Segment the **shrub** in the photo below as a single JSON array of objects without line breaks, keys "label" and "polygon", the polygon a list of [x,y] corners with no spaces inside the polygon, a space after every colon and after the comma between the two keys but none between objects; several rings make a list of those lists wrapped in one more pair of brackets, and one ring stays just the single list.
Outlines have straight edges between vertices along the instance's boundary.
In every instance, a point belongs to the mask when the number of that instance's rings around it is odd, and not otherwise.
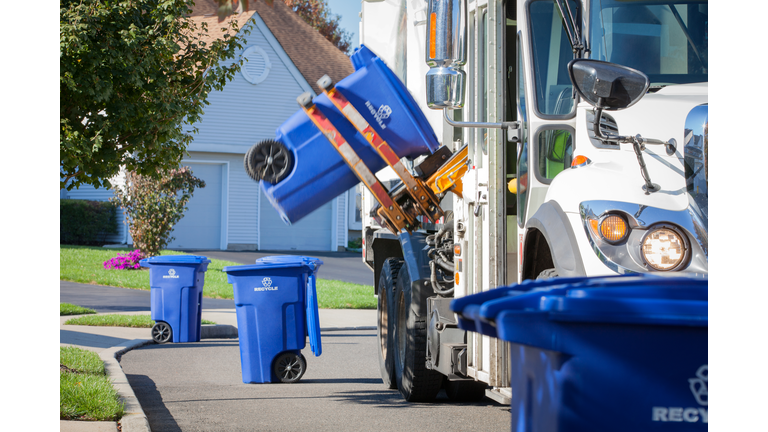
[{"label": "shrub", "polygon": [[118,253],[117,256],[108,260],[103,263],[105,269],[139,269],[140,265],[139,261],[143,258],[142,252],[138,249],[124,255]]},{"label": "shrub", "polygon": [[125,187],[115,189],[115,197],[112,201],[122,206],[126,213],[126,219],[134,246],[138,248],[144,256],[155,256],[174,239],[170,234],[175,224],[180,220],[187,209],[186,204],[192,196],[195,187],[204,188],[206,183],[193,175],[190,167],[182,167],[164,172],[158,171],[156,176],[144,176],[134,172],[126,172]]},{"label": "shrub", "polygon": [[60,204],[60,244],[85,245],[104,245],[107,234],[116,234],[118,230],[115,202],[61,199]]}]

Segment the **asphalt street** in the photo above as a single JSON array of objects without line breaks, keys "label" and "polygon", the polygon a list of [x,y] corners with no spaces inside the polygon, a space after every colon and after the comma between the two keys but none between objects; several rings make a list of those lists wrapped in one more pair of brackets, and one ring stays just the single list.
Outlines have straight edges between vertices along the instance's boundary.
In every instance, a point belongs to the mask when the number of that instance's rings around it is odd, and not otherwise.
[{"label": "asphalt street", "polygon": [[[98,313],[151,311],[150,290],[129,289],[106,286],[83,284],[64,281],[60,281],[60,301],[93,309]],[[214,299],[203,297],[202,309],[235,309],[234,299]]]},{"label": "asphalt street", "polygon": [[330,252],[314,251],[310,252],[304,251],[300,252],[292,251],[270,251],[248,252],[212,250],[196,250],[194,251],[185,251],[185,253],[234,262],[242,264],[253,264],[256,259],[272,255],[301,255],[315,257],[323,261],[318,273],[318,278],[332,280],[336,280],[365,285],[374,286],[374,273],[367,265],[363,263],[361,254],[354,252]]},{"label": "asphalt street", "polygon": [[381,382],[376,354],[376,331],[347,331],[343,332],[324,332],[322,336],[323,355],[315,357],[308,348],[303,351],[308,363],[306,373],[297,384],[246,384],[242,382],[238,339],[207,339],[200,342],[144,346],[125,353],[119,361],[146,414],[152,431],[353,431],[435,431],[458,430],[505,431],[510,429],[509,406],[486,399],[478,403],[452,403],[442,392],[435,403],[415,404],[405,402],[397,391],[386,389]]}]

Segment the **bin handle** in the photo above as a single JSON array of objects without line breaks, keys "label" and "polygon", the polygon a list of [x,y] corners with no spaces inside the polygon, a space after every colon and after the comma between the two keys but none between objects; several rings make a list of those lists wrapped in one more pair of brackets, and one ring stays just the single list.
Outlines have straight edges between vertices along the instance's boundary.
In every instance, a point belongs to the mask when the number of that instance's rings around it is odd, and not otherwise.
[{"label": "bin handle", "polygon": [[320,356],[322,352],[321,335],[319,325],[319,319],[317,305],[316,283],[315,280],[314,270],[313,268],[308,276],[307,291],[307,301],[306,310],[308,332],[310,336],[310,348],[315,356]]}]

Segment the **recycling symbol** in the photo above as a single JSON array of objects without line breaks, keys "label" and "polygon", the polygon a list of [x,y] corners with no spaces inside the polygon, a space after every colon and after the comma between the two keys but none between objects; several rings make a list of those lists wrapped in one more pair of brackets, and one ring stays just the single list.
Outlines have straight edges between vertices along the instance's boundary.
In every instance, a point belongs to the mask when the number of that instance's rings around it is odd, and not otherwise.
[{"label": "recycling symbol", "polygon": [[689,386],[696,400],[701,406],[708,406],[708,365],[704,364],[696,371],[696,378],[689,378]]},{"label": "recycling symbol", "polygon": [[265,277],[262,281],[264,287],[271,287],[272,283],[272,282],[271,278],[267,277]]}]

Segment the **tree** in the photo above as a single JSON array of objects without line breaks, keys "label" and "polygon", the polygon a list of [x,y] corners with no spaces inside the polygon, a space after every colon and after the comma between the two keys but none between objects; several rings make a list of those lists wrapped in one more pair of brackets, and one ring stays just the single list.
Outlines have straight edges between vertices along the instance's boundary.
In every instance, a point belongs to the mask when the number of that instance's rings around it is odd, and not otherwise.
[{"label": "tree", "polygon": [[194,176],[189,166],[165,171],[159,171],[155,176],[147,176],[134,172],[127,172],[125,186],[115,188],[115,197],[110,200],[122,206],[126,214],[126,222],[135,247],[146,257],[157,255],[160,250],[165,248],[174,238],[170,236],[174,226],[180,220],[187,209],[186,205],[193,194],[195,188],[205,188],[205,182]]},{"label": "tree", "polygon": [[340,14],[331,15],[327,4],[327,0],[284,0],[285,3],[306,22],[343,52],[348,53],[351,43],[351,34],[339,27]]},{"label": "tree", "polygon": [[60,0],[60,187],[69,189],[84,184],[107,188],[111,186],[109,179],[119,173],[121,165],[130,171],[152,176],[159,170],[177,168],[197,128],[190,127],[201,118],[209,92],[222,89],[240,68],[242,61],[223,64],[224,60],[233,59],[237,49],[242,48],[243,36],[236,21],[230,18],[222,26],[223,37],[205,43],[209,31],[206,24],[198,25],[189,17],[193,0]]}]

